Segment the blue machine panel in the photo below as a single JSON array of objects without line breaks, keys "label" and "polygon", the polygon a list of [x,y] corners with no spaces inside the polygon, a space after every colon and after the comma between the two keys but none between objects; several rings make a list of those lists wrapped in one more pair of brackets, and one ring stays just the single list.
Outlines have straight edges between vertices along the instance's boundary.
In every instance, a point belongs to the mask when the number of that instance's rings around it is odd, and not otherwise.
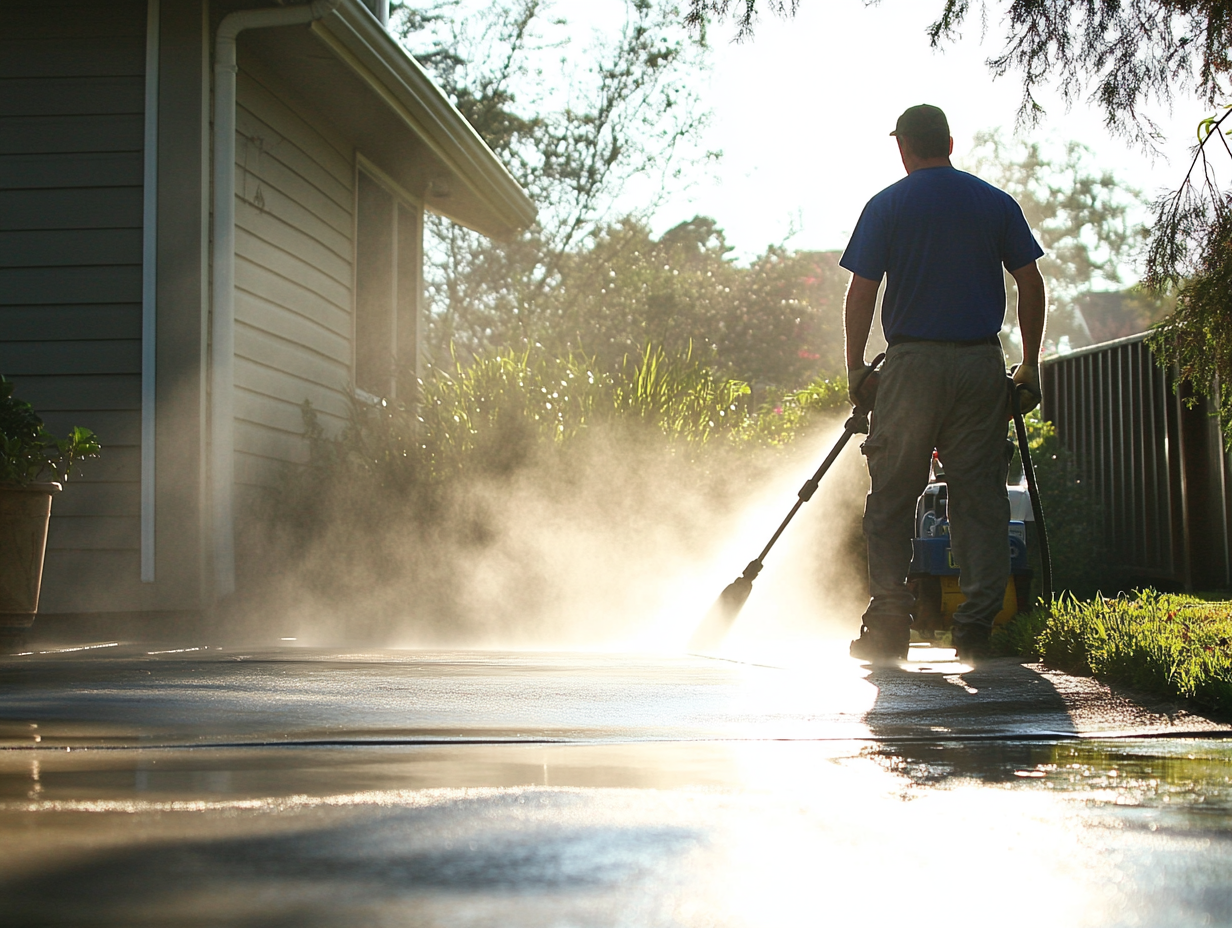
[{"label": "blue machine panel", "polygon": [[[910,569],[912,574],[928,574],[936,576],[959,575],[959,569],[953,558],[950,545],[949,533],[931,537],[913,538],[913,558]],[[1029,570],[1025,537],[1025,523],[1015,520],[1009,524],[1009,541],[1012,573],[1023,573]]]},{"label": "blue machine panel", "polygon": [[953,562],[949,536],[931,538],[917,538],[913,540],[914,553],[910,571],[914,573],[921,573],[935,575],[957,575],[960,571]]}]

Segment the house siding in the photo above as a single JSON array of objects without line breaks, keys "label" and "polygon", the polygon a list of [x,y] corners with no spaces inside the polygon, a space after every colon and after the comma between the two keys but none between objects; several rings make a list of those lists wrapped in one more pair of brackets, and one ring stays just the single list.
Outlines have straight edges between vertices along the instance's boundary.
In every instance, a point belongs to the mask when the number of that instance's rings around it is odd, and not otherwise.
[{"label": "house siding", "polygon": [[32,403],[53,432],[62,433],[75,424],[94,429],[104,446],[104,458],[88,464],[55,501],[48,548],[42,612],[70,611],[103,598],[113,608],[137,608],[142,602],[139,568],[140,403],[142,168],[146,3],[142,0],[114,0],[105,4],[67,0],[54,6],[0,1],[0,371],[15,381],[18,395]]},{"label": "house siding", "polygon": [[[78,424],[96,431],[105,451],[55,499],[40,612],[60,619],[75,613],[143,613],[158,624],[218,603],[210,472],[211,190],[212,52],[217,24],[230,8],[205,0],[162,0],[159,9],[157,155],[157,234],[143,240],[147,0],[63,0],[55,5],[0,0],[0,367],[58,434]],[[395,58],[402,53],[350,2],[339,7],[330,26],[246,30],[239,38],[234,395],[237,528],[258,511],[251,503],[288,465],[306,459],[301,404],[310,399],[326,428],[335,433],[348,417],[355,362],[355,215],[358,165],[406,201],[399,209],[395,333],[402,362],[416,362],[423,217],[418,197],[429,175],[457,176],[469,220],[479,228],[506,229],[507,176],[458,125],[455,114]],[[142,493],[142,402],[152,389],[157,441]],[[146,310],[154,310],[154,345],[143,345],[143,244],[153,247],[156,266]],[[424,109],[426,130],[398,108],[409,101]],[[154,582],[142,582],[143,552],[148,566],[153,544]],[[437,153],[439,143],[458,154],[460,169]],[[466,195],[476,177],[488,194]]]},{"label": "house siding", "polygon": [[243,56],[237,85],[235,340],[235,438],[237,501],[240,507],[262,487],[274,484],[284,464],[306,460],[301,405],[310,399],[327,429],[336,430],[347,416],[352,363],[354,155],[347,143],[285,88]]}]

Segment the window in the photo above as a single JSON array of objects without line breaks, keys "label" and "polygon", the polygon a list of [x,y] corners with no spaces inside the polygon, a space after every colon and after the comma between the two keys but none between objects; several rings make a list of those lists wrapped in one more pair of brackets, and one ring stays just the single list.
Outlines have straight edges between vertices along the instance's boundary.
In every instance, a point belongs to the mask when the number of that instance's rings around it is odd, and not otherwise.
[{"label": "window", "polygon": [[399,374],[418,376],[418,316],[421,270],[422,215],[420,208],[362,169],[357,182],[356,282],[354,337],[354,380],[356,388],[375,396],[396,396]]}]

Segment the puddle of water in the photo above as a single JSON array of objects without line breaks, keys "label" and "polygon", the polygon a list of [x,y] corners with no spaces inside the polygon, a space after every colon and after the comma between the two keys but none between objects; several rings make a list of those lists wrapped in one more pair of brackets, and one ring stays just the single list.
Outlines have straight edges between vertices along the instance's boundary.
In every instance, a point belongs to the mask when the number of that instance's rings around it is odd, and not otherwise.
[{"label": "puddle of water", "polygon": [[[490,745],[400,748],[99,751],[0,753],[0,828],[15,838],[7,902],[31,911],[103,914],[114,924],[173,923],[187,915],[262,924],[302,903],[304,922],[403,924],[412,910],[421,924],[765,926],[899,922],[942,927],[957,918],[1001,925],[1038,925],[1042,904],[1052,925],[1184,925],[1226,922],[1232,911],[1225,880],[1232,858],[1232,745],[1227,742],[1066,742],[940,744],[780,743],[671,743],[612,745]],[[1013,886],[1029,888],[1031,903],[1018,903]]]}]

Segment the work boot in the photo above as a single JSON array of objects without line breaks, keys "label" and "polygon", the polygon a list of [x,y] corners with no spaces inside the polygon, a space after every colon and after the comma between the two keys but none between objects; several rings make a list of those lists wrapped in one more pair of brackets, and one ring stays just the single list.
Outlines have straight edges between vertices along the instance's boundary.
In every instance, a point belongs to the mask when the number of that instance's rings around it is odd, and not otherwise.
[{"label": "work boot", "polygon": [[955,621],[952,626],[951,639],[958,659],[966,663],[973,663],[979,659],[989,657],[991,653],[990,646],[991,625],[980,622],[961,622]]},{"label": "work boot", "polygon": [[851,642],[849,649],[850,656],[870,663],[891,662],[906,660],[908,656],[912,618],[908,616],[866,616],[862,623],[859,638]]}]

